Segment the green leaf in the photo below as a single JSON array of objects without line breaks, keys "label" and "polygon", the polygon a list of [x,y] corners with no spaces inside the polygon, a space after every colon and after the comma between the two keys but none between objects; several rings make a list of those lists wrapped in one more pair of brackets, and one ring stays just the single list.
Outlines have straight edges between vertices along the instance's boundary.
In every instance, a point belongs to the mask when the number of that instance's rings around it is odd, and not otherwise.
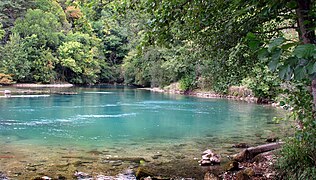
[{"label": "green leaf", "polygon": [[270,52],[275,48],[279,46],[284,42],[285,42],[285,38],[281,37],[275,39],[269,44],[268,49],[269,53]]},{"label": "green leaf", "polygon": [[280,103],[280,106],[284,106],[286,103],[284,101],[280,101],[279,105]]},{"label": "green leaf", "polygon": [[272,61],[279,61],[282,51],[282,49],[278,49],[280,48],[277,49],[272,52],[272,53],[271,57]]},{"label": "green leaf", "polygon": [[289,8],[292,9],[296,8],[297,5],[295,1],[290,1],[285,5]]},{"label": "green leaf", "polygon": [[279,60],[280,60],[280,56],[282,52],[282,50],[278,48],[279,49],[277,49],[272,52],[271,60],[268,65],[270,70],[273,71],[275,71],[278,66]]},{"label": "green leaf", "polygon": [[311,21],[307,20],[306,20],[302,23],[305,25],[307,25],[311,23]]},{"label": "green leaf", "polygon": [[316,48],[314,44],[303,44],[305,45],[300,45],[296,47],[293,53],[296,57],[301,58],[307,58],[307,59],[311,57],[314,57],[316,53]]},{"label": "green leaf", "polygon": [[273,61],[273,60],[269,62],[268,66],[271,71],[275,71],[277,68],[279,61],[277,60],[278,61]]},{"label": "green leaf", "polygon": [[288,64],[292,67],[296,67],[297,65],[298,63],[299,65],[299,59],[296,57],[290,57],[286,59],[285,60],[285,64]]},{"label": "green leaf", "polygon": [[263,48],[259,50],[258,55],[258,59],[262,61],[264,61],[269,57],[269,53],[267,49],[268,48]]},{"label": "green leaf", "polygon": [[316,73],[316,62],[309,62],[307,66],[306,67],[307,73],[310,75],[314,73]]},{"label": "green leaf", "polygon": [[283,45],[280,47],[284,50],[287,50],[297,45],[297,43],[288,43]]},{"label": "green leaf", "polygon": [[254,33],[250,32],[248,32],[246,36],[247,39],[251,40],[256,39],[256,35]]},{"label": "green leaf", "polygon": [[254,50],[258,48],[260,43],[260,42],[256,40],[253,40],[249,41],[248,45],[250,48],[250,49]]},{"label": "green leaf", "polygon": [[282,79],[286,80],[290,80],[292,76],[293,72],[290,66],[291,65],[284,65],[279,68],[280,69],[279,73],[279,77]]},{"label": "green leaf", "polygon": [[307,74],[306,69],[304,66],[297,66],[294,71],[294,79],[299,80],[301,80],[305,78]]}]

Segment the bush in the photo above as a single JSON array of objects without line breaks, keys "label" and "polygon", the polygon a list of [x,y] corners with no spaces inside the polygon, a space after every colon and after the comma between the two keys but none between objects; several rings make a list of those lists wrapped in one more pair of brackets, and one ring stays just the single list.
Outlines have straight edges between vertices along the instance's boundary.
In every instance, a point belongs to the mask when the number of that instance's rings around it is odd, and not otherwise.
[{"label": "bush", "polygon": [[265,66],[259,66],[261,65],[254,67],[252,71],[252,75],[242,80],[242,84],[247,87],[250,88],[256,97],[272,99],[276,97],[279,93],[279,88],[281,83],[280,79]]},{"label": "bush", "polygon": [[[279,177],[282,179],[301,179],[303,180],[308,179],[312,179],[316,177],[316,157],[315,159],[316,151],[316,134],[314,129],[314,132],[308,132],[310,135],[298,133],[296,137],[288,141],[281,151],[281,156],[278,161],[277,166],[279,173]],[[311,137],[307,138],[306,136]]]},{"label": "bush", "polygon": [[277,168],[282,179],[314,179],[316,176],[316,121],[313,114],[312,97],[307,87],[307,83],[296,84],[294,89],[284,91],[289,95],[288,100],[286,103],[293,109],[291,117],[296,121],[297,125],[297,130],[294,137],[288,140],[288,141],[281,151],[281,156],[278,161]]},{"label": "bush", "polygon": [[190,75],[192,76],[187,75],[185,76],[182,78],[181,77],[179,84],[180,82],[180,90],[185,90],[183,91],[190,90],[191,90],[195,88],[196,86],[196,82],[194,76]]}]

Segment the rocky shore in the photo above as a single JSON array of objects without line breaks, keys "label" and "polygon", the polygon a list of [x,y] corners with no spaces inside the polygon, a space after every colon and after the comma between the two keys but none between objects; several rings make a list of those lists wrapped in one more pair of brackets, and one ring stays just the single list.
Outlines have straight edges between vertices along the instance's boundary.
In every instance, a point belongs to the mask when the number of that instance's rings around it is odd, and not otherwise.
[{"label": "rocky shore", "polygon": [[244,87],[232,87],[229,89],[229,93],[226,95],[216,93],[212,91],[205,91],[197,89],[198,90],[188,91],[184,91],[180,90],[178,82],[164,88],[156,88],[158,87],[150,88],[140,88],[143,89],[148,90],[154,92],[163,93],[174,94],[178,94],[192,96],[200,98],[217,98],[229,99],[239,101],[243,101],[251,103],[268,103],[268,101],[266,100],[262,100],[256,97],[254,97],[250,90]]},{"label": "rocky shore", "polygon": [[77,93],[68,88],[74,87],[74,85],[70,84],[12,84],[14,85],[6,86],[2,86],[0,89],[0,98],[3,97],[21,97],[40,96],[52,94],[69,95],[73,95],[77,94]]}]

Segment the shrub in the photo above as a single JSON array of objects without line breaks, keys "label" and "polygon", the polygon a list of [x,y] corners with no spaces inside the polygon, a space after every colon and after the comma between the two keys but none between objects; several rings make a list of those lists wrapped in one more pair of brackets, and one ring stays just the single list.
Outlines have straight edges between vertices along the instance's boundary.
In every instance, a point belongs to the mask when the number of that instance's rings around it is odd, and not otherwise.
[{"label": "shrub", "polygon": [[312,105],[312,97],[310,93],[308,88],[306,88],[307,83],[302,83],[300,84],[296,84],[295,88],[285,91],[289,96],[288,101],[283,103],[288,104],[292,109],[292,113],[291,117],[296,121],[297,125],[297,130],[294,137],[290,138],[286,144],[283,148],[281,152],[281,156],[278,161],[277,166],[279,173],[280,178],[285,179],[314,179],[316,176],[316,121],[314,117]]},{"label": "shrub", "polygon": [[187,90],[191,90],[195,88],[196,86],[196,82],[194,76],[190,75],[192,76],[187,75],[181,78],[179,84],[180,82],[180,89],[185,91]]}]

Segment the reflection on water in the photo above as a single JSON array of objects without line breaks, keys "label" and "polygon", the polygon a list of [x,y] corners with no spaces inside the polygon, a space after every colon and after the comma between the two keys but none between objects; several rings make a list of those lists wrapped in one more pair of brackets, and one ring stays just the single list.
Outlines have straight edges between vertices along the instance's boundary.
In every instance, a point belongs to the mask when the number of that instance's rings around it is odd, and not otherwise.
[{"label": "reflection on water", "polygon": [[[135,156],[150,157],[155,153],[159,151],[164,153],[163,160],[169,162],[176,157],[186,155],[181,159],[187,159],[191,161],[206,148],[212,148],[223,153],[229,154],[228,150],[232,144],[242,141],[251,144],[262,143],[264,138],[274,133],[279,133],[281,126],[270,122],[276,116],[282,116],[282,112],[269,107],[232,101],[215,99],[203,99],[174,95],[159,94],[141,90],[131,89],[75,89],[79,95],[53,95],[45,97],[11,98],[0,99],[0,145],[9,149],[19,147],[23,154],[35,153],[33,148],[37,147],[35,155],[39,158],[46,155],[54,156],[60,161],[60,154],[69,152],[69,148],[74,150],[73,154],[79,154],[81,150],[85,152],[94,149],[105,151],[103,154],[111,153],[121,157],[126,156]],[[0,167],[5,167],[1,161]]]}]

